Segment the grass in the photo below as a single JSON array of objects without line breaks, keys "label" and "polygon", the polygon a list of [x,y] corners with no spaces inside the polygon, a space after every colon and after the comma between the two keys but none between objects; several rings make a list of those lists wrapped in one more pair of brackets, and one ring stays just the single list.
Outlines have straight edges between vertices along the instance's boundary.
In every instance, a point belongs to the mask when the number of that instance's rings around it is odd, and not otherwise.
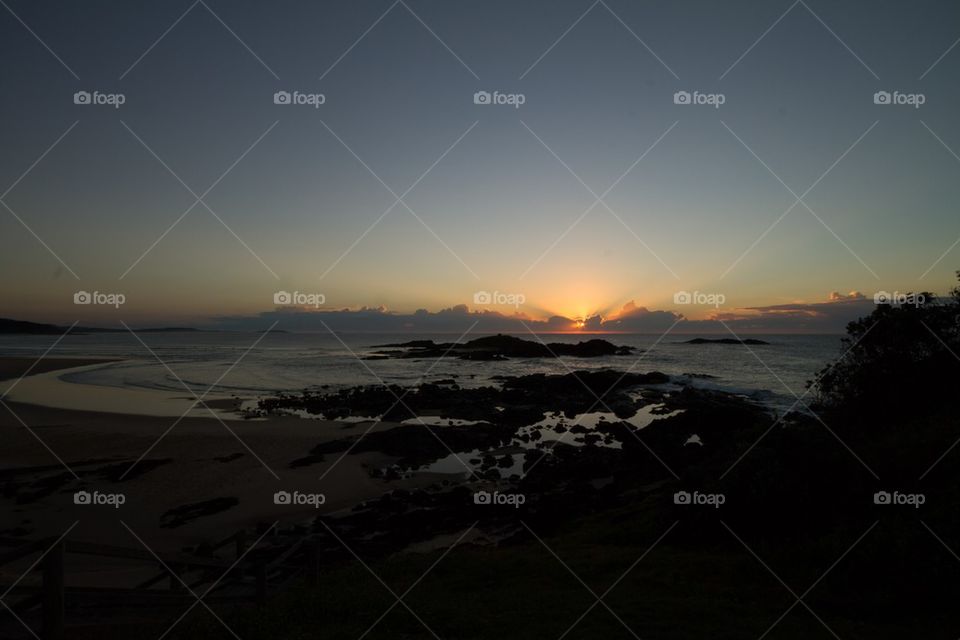
[{"label": "grass", "polygon": [[[804,599],[816,616],[794,597],[782,583],[718,524],[714,543],[692,547],[683,543],[683,521],[640,561],[645,551],[667,527],[655,530],[642,512],[597,515],[542,539],[563,562],[530,535],[518,544],[498,548],[459,546],[431,569],[442,553],[402,554],[371,563],[369,568],[399,596],[410,590],[400,605],[386,587],[357,561],[325,572],[318,588],[296,587],[278,595],[263,606],[218,613],[241,639],[297,640],[317,637],[333,640],[429,638],[448,640],[645,638],[728,640],[765,637],[787,639],[844,638],[942,637],[943,621],[884,610],[862,615],[860,606],[850,606],[829,587],[831,574]],[[171,637],[216,639],[234,636],[207,612],[198,606]],[[783,578],[798,595],[813,581],[792,574],[819,575],[837,558],[829,557],[807,571],[784,571]],[[788,566],[789,557],[764,558],[774,567]],[[870,593],[847,595],[870,600]],[[601,604],[592,593],[605,594]]]}]

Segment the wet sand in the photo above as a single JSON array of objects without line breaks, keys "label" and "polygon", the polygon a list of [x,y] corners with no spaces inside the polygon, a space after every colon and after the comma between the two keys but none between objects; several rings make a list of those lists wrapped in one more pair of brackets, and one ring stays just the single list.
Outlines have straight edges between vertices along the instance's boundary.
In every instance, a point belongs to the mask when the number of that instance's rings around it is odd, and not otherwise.
[{"label": "wet sand", "polygon": [[[215,394],[205,395],[202,405],[196,402],[197,398],[186,389],[167,391],[74,383],[63,379],[66,373],[72,374],[98,369],[120,360],[83,358],[73,359],[57,358],[41,360],[34,368],[26,359],[16,358],[6,366],[11,374],[6,380],[0,379],[0,396],[9,401],[75,411],[177,418],[184,415],[191,417],[210,418],[210,408],[222,419],[235,419],[238,399]],[[20,379],[24,373],[30,374]]]},{"label": "wet sand", "polygon": [[41,374],[73,367],[77,367],[109,363],[117,360],[104,358],[75,358],[51,357],[43,358],[38,363],[35,357],[0,357],[0,381],[19,378],[29,371],[31,375]]}]

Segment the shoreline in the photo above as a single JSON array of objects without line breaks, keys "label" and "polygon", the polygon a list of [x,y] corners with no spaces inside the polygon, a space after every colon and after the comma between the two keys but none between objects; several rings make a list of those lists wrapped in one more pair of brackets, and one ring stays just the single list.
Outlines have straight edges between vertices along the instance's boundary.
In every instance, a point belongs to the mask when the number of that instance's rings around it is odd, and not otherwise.
[{"label": "shoreline", "polygon": [[54,409],[133,416],[148,416],[176,418],[182,416],[211,419],[210,409],[222,420],[236,420],[236,410],[244,399],[220,395],[210,395],[200,404],[185,390],[176,393],[157,390],[115,387],[73,382],[64,379],[66,375],[96,369],[108,365],[125,362],[124,358],[64,357],[51,357],[38,360],[25,357],[0,357],[0,395],[5,401]]},{"label": "shoreline", "polygon": [[38,362],[37,358],[25,356],[1,356],[0,361],[0,382],[20,378],[29,372],[30,376],[58,371],[75,367],[81,367],[121,361],[117,358],[78,357],[67,357],[63,356],[51,357],[43,357]]}]

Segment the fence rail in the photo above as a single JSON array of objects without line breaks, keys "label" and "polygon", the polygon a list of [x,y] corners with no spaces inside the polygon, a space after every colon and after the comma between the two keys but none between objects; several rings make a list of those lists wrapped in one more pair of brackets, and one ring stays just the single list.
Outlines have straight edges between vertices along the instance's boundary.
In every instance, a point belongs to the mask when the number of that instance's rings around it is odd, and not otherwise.
[{"label": "fence rail", "polygon": [[[40,585],[18,585],[12,588],[0,585],[0,592],[6,592],[8,598],[19,597],[15,602],[5,603],[18,616],[33,612],[40,607],[41,640],[64,640],[68,602],[83,601],[88,609],[97,607],[90,604],[102,601],[103,606],[150,607],[190,603],[195,599],[182,585],[186,582],[192,590],[205,584],[216,584],[215,592],[204,597],[204,601],[229,603],[264,602],[273,588],[282,589],[305,573],[309,583],[316,584],[319,576],[319,542],[314,535],[299,536],[274,550],[274,555],[246,553],[249,537],[245,531],[240,531],[206,548],[206,552],[213,553],[233,544],[233,561],[180,554],[157,556],[142,548],[126,547],[51,537],[29,541],[0,536],[0,567],[40,553],[39,563],[35,560],[30,573],[40,572]],[[160,568],[157,574],[130,587],[82,587],[65,585],[65,558],[69,555],[82,555],[136,561]],[[186,575],[195,572],[202,574],[191,582]],[[167,589],[156,587],[165,580],[169,580]]]}]

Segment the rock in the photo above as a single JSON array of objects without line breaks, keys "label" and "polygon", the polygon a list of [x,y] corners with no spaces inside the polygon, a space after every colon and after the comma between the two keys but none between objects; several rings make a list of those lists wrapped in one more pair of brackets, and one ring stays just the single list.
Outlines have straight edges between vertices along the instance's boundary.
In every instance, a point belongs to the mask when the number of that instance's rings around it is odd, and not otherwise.
[{"label": "rock", "polygon": [[684,446],[694,444],[699,446],[703,446],[703,442],[698,434],[693,434],[685,441]]},{"label": "rock", "polygon": [[374,348],[382,349],[371,354],[368,358],[422,358],[455,357],[466,360],[493,361],[511,358],[592,357],[630,355],[635,349],[628,346],[618,346],[601,339],[592,339],[574,344],[566,343],[552,343],[546,344],[501,334],[486,336],[463,343],[436,343],[431,340],[417,340],[395,344],[375,345]]}]

